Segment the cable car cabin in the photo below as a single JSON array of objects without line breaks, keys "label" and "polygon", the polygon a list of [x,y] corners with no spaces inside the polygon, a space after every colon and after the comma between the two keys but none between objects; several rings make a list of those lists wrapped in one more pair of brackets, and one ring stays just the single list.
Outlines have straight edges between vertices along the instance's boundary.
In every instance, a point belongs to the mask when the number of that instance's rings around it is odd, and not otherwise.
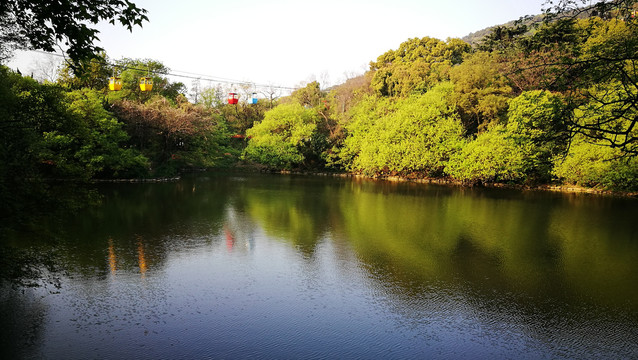
[{"label": "cable car cabin", "polygon": [[153,82],[152,78],[150,77],[141,77],[139,83],[141,92],[142,91],[150,91],[152,90]]},{"label": "cable car cabin", "polygon": [[239,96],[239,94],[235,93],[229,93],[228,98],[228,104],[238,104]]},{"label": "cable car cabin", "polygon": [[122,83],[121,78],[117,77],[112,77],[110,78],[109,79],[109,90],[114,91],[118,91],[122,89]]},{"label": "cable car cabin", "polygon": [[255,93],[253,93],[252,96],[252,104],[257,104],[258,102],[257,94]]}]

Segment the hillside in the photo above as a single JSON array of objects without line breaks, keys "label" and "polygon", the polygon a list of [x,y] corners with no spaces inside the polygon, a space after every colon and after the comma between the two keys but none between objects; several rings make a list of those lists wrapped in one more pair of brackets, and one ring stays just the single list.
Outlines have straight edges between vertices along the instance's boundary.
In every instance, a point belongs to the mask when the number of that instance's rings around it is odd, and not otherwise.
[{"label": "hillside", "polygon": [[535,15],[522,18],[517,20],[513,20],[504,24],[496,25],[473,32],[469,34],[461,39],[473,46],[477,44],[483,38],[491,33],[495,28],[500,27],[512,27],[516,26],[520,24],[524,25],[531,29],[536,24],[538,24],[542,21],[543,15]]}]

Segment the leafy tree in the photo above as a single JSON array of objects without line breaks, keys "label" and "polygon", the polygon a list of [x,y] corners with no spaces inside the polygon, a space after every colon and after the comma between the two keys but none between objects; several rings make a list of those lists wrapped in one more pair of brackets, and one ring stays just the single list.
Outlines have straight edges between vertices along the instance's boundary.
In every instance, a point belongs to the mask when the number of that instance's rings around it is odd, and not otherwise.
[{"label": "leafy tree", "polygon": [[173,103],[161,95],[156,95],[145,103],[126,100],[115,102],[112,106],[115,115],[126,124],[127,131],[131,136],[130,144],[136,147],[151,160],[157,175],[173,175],[179,168],[194,167],[208,167],[216,165],[218,160],[226,153],[230,135],[223,123],[215,123],[208,110],[203,107],[191,104],[183,97],[178,97],[177,102]]},{"label": "leafy tree", "polygon": [[224,90],[219,83],[216,87],[209,87],[202,90],[199,94],[198,100],[196,103],[200,104],[208,108],[214,108],[219,107],[226,103],[227,97],[227,91]]},{"label": "leafy tree", "polygon": [[554,157],[566,150],[568,135],[563,117],[565,107],[560,96],[544,91],[533,91],[524,93],[510,101],[507,125],[494,125],[471,141],[459,152],[452,156],[445,173],[459,180],[474,183],[496,182],[500,181],[520,183],[536,183],[550,180]]},{"label": "leafy tree", "polygon": [[634,157],[638,154],[638,129],[635,124],[638,117],[638,108],[636,104],[628,101],[632,98],[638,101],[638,89],[625,86],[621,81],[611,80],[607,83],[602,83],[581,91],[589,101],[584,101],[570,114],[572,123],[576,122],[574,127],[577,132],[590,138],[592,142],[620,149]]},{"label": "leafy tree", "polygon": [[566,109],[561,97],[546,91],[529,91],[510,101],[507,127],[508,135],[518,146],[524,150],[525,158],[525,172],[527,176],[527,181],[537,182],[550,180],[553,157],[565,151],[569,140],[569,133],[564,121]]},{"label": "leafy tree", "polygon": [[223,103],[216,108],[214,113],[224,121],[232,132],[236,135],[245,135],[247,130],[252,127],[255,123],[263,120],[266,109],[265,103],[249,104],[241,102],[234,105]]},{"label": "leafy tree", "polygon": [[23,77],[13,72],[4,66],[0,66],[0,184],[5,192],[24,179],[36,177],[38,164],[37,154],[41,145],[41,138],[37,130],[42,127],[41,122],[48,122],[62,115],[63,111],[56,106],[63,96],[59,88],[51,85],[42,86],[32,79]]},{"label": "leafy tree", "polygon": [[[546,23],[537,34],[525,40],[525,46],[531,51],[533,62],[526,64],[522,62],[516,65],[521,69],[518,73],[530,72],[534,74],[539,74],[543,81],[536,83],[545,89],[563,92],[570,107],[576,109],[586,104],[594,104],[604,112],[603,108],[625,108],[624,112],[605,111],[612,116],[603,122],[590,122],[583,118],[578,117],[579,112],[566,113],[569,126],[574,130],[597,140],[603,138],[608,146],[620,148],[625,153],[638,154],[638,142],[634,130],[638,118],[625,117],[625,113],[635,113],[638,78],[635,65],[638,60],[638,24],[632,16],[636,4],[636,0],[600,1],[592,6],[579,8],[577,6],[586,2],[578,0],[562,0],[547,9]],[[614,94],[615,100],[610,102],[610,97],[599,97],[600,93],[596,89],[607,84],[619,84]]]},{"label": "leafy tree", "polygon": [[413,93],[423,93],[435,83],[448,79],[448,72],[451,67],[462,62],[463,54],[470,50],[470,45],[459,39],[449,39],[445,42],[434,38],[426,37],[420,39],[414,38],[402,43],[397,50],[390,50],[378,57],[377,62],[370,62],[370,70],[374,72],[371,85],[380,96],[397,96],[406,97]]},{"label": "leafy tree", "polygon": [[[149,59],[134,59],[125,58],[117,60],[113,66],[113,70],[117,76],[121,77],[123,85],[121,91],[117,91],[109,92],[109,101],[116,101],[120,99],[125,99],[141,101],[146,101],[158,94],[171,100],[176,101],[177,97],[187,91],[184,84],[180,82],[171,82],[165,75],[171,71],[164,64],[158,61]],[[153,81],[153,90],[150,92],[141,92],[139,85],[139,81],[141,77],[147,77],[149,75]]]},{"label": "leafy tree", "polygon": [[384,99],[369,98],[353,109],[353,119],[346,127],[349,135],[344,142],[344,150],[341,155],[344,160],[352,159],[346,165],[348,169],[371,174],[393,172],[405,173],[418,172],[430,175],[440,175],[451,155],[463,146],[463,128],[450,99],[453,87],[449,82],[438,85],[423,95],[417,95],[394,102]]},{"label": "leafy tree", "polygon": [[145,160],[132,150],[120,147],[128,138],[122,127],[102,106],[101,96],[98,92],[88,89],[66,93],[61,87],[50,84],[41,85],[31,79],[10,73],[5,69],[2,77],[5,81],[0,87],[10,90],[4,106],[8,115],[2,122],[3,154],[10,157],[0,162],[4,166],[2,173],[3,182],[22,181],[26,178],[50,177],[57,178],[77,178],[86,179],[96,176],[136,176],[145,172]]},{"label": "leafy tree", "polygon": [[66,51],[72,62],[76,64],[85,59],[93,57],[103,49],[94,44],[98,39],[98,30],[91,26],[105,20],[112,24],[119,23],[131,32],[135,25],[142,26],[143,21],[148,21],[145,9],[139,8],[129,0],[119,0],[99,1],[95,0],[78,2],[69,0],[50,1],[36,0],[5,0],[0,5],[0,20],[3,25],[0,29],[0,53],[8,53],[13,45],[53,52],[57,43],[62,42],[68,47]]},{"label": "leafy tree", "polygon": [[343,118],[343,115],[358,102],[367,95],[372,95],[373,92],[370,86],[372,78],[372,73],[368,71],[368,73],[348,79],[342,84],[334,87],[330,92],[328,97],[331,101],[331,106],[334,110],[335,116],[339,118]]},{"label": "leafy tree", "polygon": [[58,77],[58,83],[65,87],[76,90],[84,88],[88,88],[96,90],[105,91],[108,85],[108,80],[113,71],[105,52],[101,52],[94,57],[81,60],[76,63],[68,62],[61,68]]},{"label": "leafy tree", "polygon": [[566,156],[556,157],[553,173],[565,183],[591,187],[599,187],[605,189],[632,191],[638,190],[638,158],[622,156],[622,152],[618,149],[590,142],[586,136],[578,135],[572,144]]},{"label": "leafy tree", "polygon": [[638,61],[638,26],[620,20],[612,20],[596,26],[591,35],[583,45],[582,66],[578,68],[582,79],[578,89],[570,93],[569,102],[578,109],[587,108],[583,111],[574,111],[569,120],[575,130],[612,147],[619,148],[627,153],[638,154],[638,132],[636,128],[638,121],[638,71],[636,65]]},{"label": "leafy tree", "polygon": [[506,79],[499,70],[501,66],[498,59],[498,55],[485,52],[478,52],[466,55],[464,62],[456,66],[450,70],[450,79],[454,84],[455,91],[453,96],[462,120],[468,134],[474,134],[492,123],[501,121],[506,117],[507,103],[512,93],[512,89],[508,84]]},{"label": "leafy tree", "polygon": [[316,112],[311,109],[307,109],[296,103],[280,105],[267,112],[263,120],[247,131],[247,135],[251,137],[244,153],[245,158],[249,159],[276,169],[291,169],[299,166],[310,165],[305,154],[313,152],[312,146],[321,135],[317,132],[317,125],[319,118]]},{"label": "leafy tree", "polygon": [[302,148],[305,150],[304,154],[307,161],[311,161],[315,164],[324,163],[328,156],[329,148],[336,145],[341,140],[340,135],[340,126],[335,114],[336,106],[334,94],[322,91],[319,82],[315,81],[309,83],[304,87],[296,90],[288,97],[281,99],[281,104],[292,103],[296,103],[307,109],[311,109],[318,115],[320,120],[317,124],[317,136],[314,136],[310,147]]},{"label": "leafy tree", "polygon": [[569,18],[588,17],[597,17],[608,20],[615,18],[630,21],[634,21],[634,15],[636,0],[603,0],[592,3],[590,0],[564,0],[552,1],[548,0],[545,4],[547,6],[544,10],[546,22],[551,22],[557,19]]},{"label": "leafy tree", "polygon": [[461,181],[474,184],[481,183],[506,182],[520,182],[526,178],[526,157],[530,147],[528,143],[523,147],[512,139],[504,125],[497,124],[492,126],[486,131],[480,134],[476,138],[465,145],[462,150],[452,155],[445,171],[450,176]]},{"label": "leafy tree", "polygon": [[521,21],[517,21],[513,26],[496,26],[490,29],[490,32],[482,38],[476,48],[481,51],[502,53],[509,50],[516,45],[517,41],[529,31],[528,26]]},{"label": "leafy tree", "polygon": [[309,108],[313,108],[319,106],[324,98],[325,94],[320,88],[320,82],[314,81],[309,83],[304,87],[294,91],[289,97],[282,101],[282,103],[295,102],[305,107]]},{"label": "leafy tree", "polygon": [[[139,177],[147,175],[149,165],[147,159],[136,150],[124,147],[130,136],[124,131],[122,123],[118,122],[112,114],[103,108],[100,92],[84,89],[73,91],[67,95],[70,111],[81,125],[74,134],[64,134],[55,132],[45,133],[45,143],[49,145],[54,144],[61,138],[64,142],[77,142],[75,153],[70,153],[68,157],[77,161],[79,170],[87,177],[116,178],[123,178]],[[53,148],[49,148],[50,156],[59,158],[66,151]]]}]

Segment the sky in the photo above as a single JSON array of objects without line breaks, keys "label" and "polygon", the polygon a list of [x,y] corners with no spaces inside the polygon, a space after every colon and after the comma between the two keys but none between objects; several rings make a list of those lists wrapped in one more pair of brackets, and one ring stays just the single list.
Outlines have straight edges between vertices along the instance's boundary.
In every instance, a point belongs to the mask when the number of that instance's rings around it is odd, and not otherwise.
[{"label": "sky", "polygon": [[[331,0],[312,1],[300,0],[231,1],[209,0],[132,0],[136,5],[147,10],[149,21],[129,32],[121,26],[114,26],[105,22],[98,24],[100,42],[110,59],[130,58],[158,60],[174,72],[195,77],[221,79],[229,87],[234,82],[248,82],[260,85],[298,87],[310,81],[318,80],[323,88],[341,83],[350,77],[364,73],[368,68],[368,64],[387,51],[398,48],[401,43],[411,38],[431,37],[441,39],[461,37],[490,26],[502,24],[525,15],[540,13],[545,0]],[[9,64],[11,68],[20,67],[23,72],[33,71],[44,55],[32,52],[18,52]],[[188,86],[192,86],[192,78],[177,78]],[[202,86],[216,85],[210,81],[203,80]]]}]

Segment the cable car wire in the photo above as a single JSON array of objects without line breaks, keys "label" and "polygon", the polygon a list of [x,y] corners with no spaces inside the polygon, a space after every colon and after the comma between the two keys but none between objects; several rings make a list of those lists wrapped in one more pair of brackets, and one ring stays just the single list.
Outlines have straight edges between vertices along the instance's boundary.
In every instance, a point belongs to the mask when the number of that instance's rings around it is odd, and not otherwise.
[{"label": "cable car wire", "polygon": [[[166,72],[156,71],[151,71],[147,68],[143,69],[131,66],[115,64],[107,61],[103,61],[96,58],[101,64],[128,70],[145,71],[155,74],[185,78],[195,80],[201,80],[218,83],[223,83],[233,85],[249,85],[258,88],[268,88],[292,91],[296,90],[299,88],[274,85],[258,84],[253,82],[237,80],[209,75],[193,73],[172,69]],[[66,57],[62,54],[48,52],[40,50],[27,50],[27,51],[60,57],[68,61]],[[176,74],[175,72],[183,73],[181,74]],[[187,74],[189,75],[182,75]]]}]

